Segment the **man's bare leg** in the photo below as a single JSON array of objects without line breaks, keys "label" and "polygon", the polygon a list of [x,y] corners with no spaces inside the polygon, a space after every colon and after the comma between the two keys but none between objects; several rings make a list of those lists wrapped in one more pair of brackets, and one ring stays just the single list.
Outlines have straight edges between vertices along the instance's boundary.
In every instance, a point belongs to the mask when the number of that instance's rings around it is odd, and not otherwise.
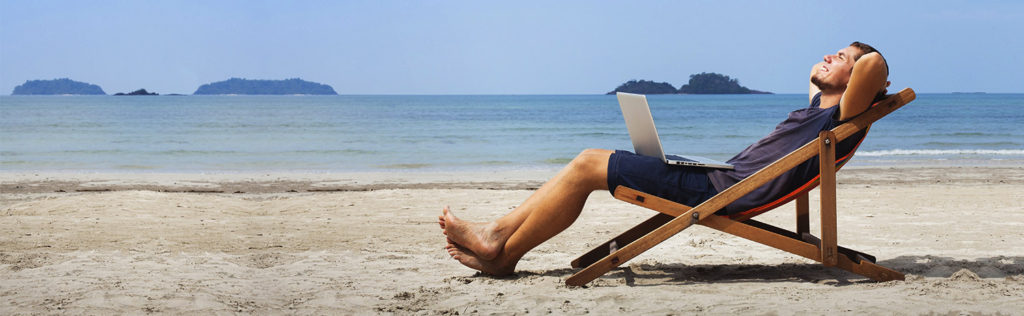
[{"label": "man's bare leg", "polygon": [[607,190],[607,169],[608,157],[614,152],[606,150],[588,149],[579,155],[554,177],[546,183],[521,205],[510,213],[493,222],[487,223],[471,223],[458,219],[447,207],[439,219],[439,224],[447,236],[448,244],[446,248],[452,257],[472,268],[493,274],[507,274],[512,272],[517,262],[526,252],[561,232],[572,224],[581,212],[587,198],[591,192],[602,189]]}]

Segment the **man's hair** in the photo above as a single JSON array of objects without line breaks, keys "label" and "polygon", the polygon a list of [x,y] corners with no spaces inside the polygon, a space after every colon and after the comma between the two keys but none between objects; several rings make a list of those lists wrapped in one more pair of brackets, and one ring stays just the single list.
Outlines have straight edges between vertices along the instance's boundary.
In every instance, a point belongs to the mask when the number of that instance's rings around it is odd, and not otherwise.
[{"label": "man's hair", "polygon": [[[886,75],[888,76],[889,72],[889,68],[887,62],[882,54],[878,50],[871,46],[867,44],[856,41],[850,44],[849,46],[852,46],[860,50],[863,53],[854,57],[854,62],[864,55],[875,52],[882,56],[883,62],[886,68]],[[884,93],[885,89],[884,89],[878,93],[875,98],[875,102],[885,97]]]},{"label": "man's hair", "polygon": [[[880,51],[869,45],[858,41],[854,41],[849,45],[861,50],[862,54],[854,57],[855,62],[862,56],[873,52],[877,52],[881,57],[882,55]],[[886,74],[890,73],[889,72],[889,68],[885,59],[883,55],[883,62],[886,67]]]}]

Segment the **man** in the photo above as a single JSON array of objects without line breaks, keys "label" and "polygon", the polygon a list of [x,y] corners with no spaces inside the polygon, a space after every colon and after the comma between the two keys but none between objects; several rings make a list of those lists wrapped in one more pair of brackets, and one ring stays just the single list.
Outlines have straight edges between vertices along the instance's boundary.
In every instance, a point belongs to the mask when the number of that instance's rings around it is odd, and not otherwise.
[{"label": "man", "polygon": [[[671,166],[656,158],[641,156],[629,152],[597,149],[586,149],[512,212],[490,223],[473,223],[461,220],[445,207],[438,221],[447,239],[446,249],[451,257],[468,267],[493,275],[505,275],[513,272],[517,263],[525,253],[569,227],[579,215],[590,193],[597,190],[612,190],[621,184],[687,205],[697,205],[816,137],[819,131],[830,129],[858,115],[867,109],[873,101],[886,93],[888,69],[885,60],[873,47],[859,42],[855,42],[833,54],[827,55],[812,68],[810,79],[809,106],[793,112],[771,133],[729,160],[736,170],[724,170]],[[818,159],[811,159],[724,208],[718,214],[734,214],[771,201],[794,190],[817,175]],[[837,144],[837,157],[846,156],[864,136],[862,132]]]}]

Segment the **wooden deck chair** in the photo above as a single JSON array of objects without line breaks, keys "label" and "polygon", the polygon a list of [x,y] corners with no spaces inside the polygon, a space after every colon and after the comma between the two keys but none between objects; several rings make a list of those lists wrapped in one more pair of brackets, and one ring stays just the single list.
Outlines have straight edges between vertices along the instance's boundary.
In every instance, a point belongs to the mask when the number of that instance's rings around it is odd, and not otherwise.
[{"label": "wooden deck chair", "polygon": [[[694,224],[699,224],[801,256],[821,263],[825,266],[836,267],[879,281],[904,280],[904,274],[876,264],[873,256],[846,248],[837,245],[836,219],[836,171],[848,157],[836,159],[834,145],[854,134],[867,128],[874,122],[915,99],[914,90],[907,88],[894,95],[890,95],[853,119],[828,131],[823,131],[815,139],[695,207],[690,207],[630,188],[620,186],[612,193],[618,199],[657,211],[658,214],[572,261],[572,268],[585,267],[567,279],[567,285],[582,286]],[[815,156],[819,157],[820,175],[790,194],[768,204],[731,216],[718,216],[715,212],[778,176]],[[796,231],[790,231],[750,219],[757,215],[796,199]],[[821,228],[820,239],[810,234],[808,215],[808,192],[820,184],[820,212]]]}]

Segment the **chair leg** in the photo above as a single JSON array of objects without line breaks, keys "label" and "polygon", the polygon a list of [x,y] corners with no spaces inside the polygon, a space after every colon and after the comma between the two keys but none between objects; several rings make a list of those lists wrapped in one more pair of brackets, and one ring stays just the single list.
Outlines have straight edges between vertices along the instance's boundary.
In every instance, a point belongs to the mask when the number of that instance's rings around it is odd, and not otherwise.
[{"label": "chair leg", "polygon": [[572,286],[582,286],[597,278],[647,250],[674,235],[688,228],[694,224],[699,220],[699,214],[696,208],[690,210],[666,223],[658,227],[653,231],[643,236],[637,240],[629,244],[622,247],[572,275],[566,280],[566,284]]},{"label": "chair leg", "polygon": [[587,267],[616,251],[660,227],[684,212],[690,210],[689,206],[671,202],[631,188],[620,186],[613,191],[613,197],[643,207],[659,211],[660,213],[612,239],[598,246],[571,262],[572,268]]},{"label": "chair leg", "polygon": [[797,234],[803,234],[809,232],[809,208],[808,193],[803,193],[798,196],[796,200],[796,230]]},{"label": "chair leg", "polygon": [[661,213],[658,214],[612,239],[598,246],[581,256],[571,262],[571,268],[577,268],[589,266],[594,263],[614,252],[619,248],[623,247],[629,244],[673,219],[675,217]]},{"label": "chair leg", "polygon": [[836,253],[837,244],[836,211],[836,185],[835,162],[835,146],[836,136],[830,131],[822,131],[819,135],[819,145],[820,187],[819,185],[821,206],[820,210],[821,230],[821,261],[823,265],[831,267],[836,265],[838,259]]},{"label": "chair leg", "polygon": [[854,261],[849,259],[845,256],[840,256],[838,262],[837,267],[869,278],[876,281],[882,282],[898,280],[902,281],[905,280],[904,274],[877,264],[872,261],[866,260],[860,260]]},{"label": "chair leg", "polygon": [[[801,239],[800,235],[774,226],[752,220],[741,222],[718,216],[713,216],[700,221],[701,225],[798,255],[816,261],[820,261],[820,243],[813,241],[806,241]],[[835,267],[879,281],[904,280],[904,274],[874,263],[874,257],[851,249],[837,246],[838,252],[844,255],[836,256],[837,262]]]}]

